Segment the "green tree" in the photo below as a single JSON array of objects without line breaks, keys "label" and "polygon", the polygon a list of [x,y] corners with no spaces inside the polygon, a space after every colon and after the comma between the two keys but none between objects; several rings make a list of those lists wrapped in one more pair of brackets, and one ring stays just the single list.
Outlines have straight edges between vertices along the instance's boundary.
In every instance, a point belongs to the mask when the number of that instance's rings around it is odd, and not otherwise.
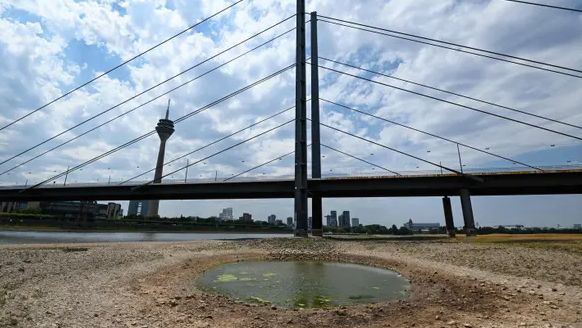
[{"label": "green tree", "polygon": [[391,228],[391,233],[394,235],[399,235],[399,230],[398,228],[394,223]]},{"label": "green tree", "polygon": [[403,226],[404,227],[400,227],[399,232],[400,235],[411,235],[414,233],[411,230]]},{"label": "green tree", "polygon": [[42,213],[42,209],[39,207],[33,207],[31,208],[25,208],[14,211],[15,213],[30,214],[40,214]]}]

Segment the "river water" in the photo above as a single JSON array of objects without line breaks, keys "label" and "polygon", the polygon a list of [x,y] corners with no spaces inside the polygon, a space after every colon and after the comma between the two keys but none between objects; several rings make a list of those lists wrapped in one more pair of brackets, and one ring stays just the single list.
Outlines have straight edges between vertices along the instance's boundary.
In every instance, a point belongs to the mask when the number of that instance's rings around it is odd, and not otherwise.
[{"label": "river water", "polygon": [[39,232],[17,231],[0,231],[0,244],[41,244],[64,243],[90,243],[113,242],[150,242],[155,241],[160,242],[206,240],[219,240],[236,239],[288,237],[292,237],[292,235],[282,234],[258,234],[236,233],[179,233],[135,232]]}]

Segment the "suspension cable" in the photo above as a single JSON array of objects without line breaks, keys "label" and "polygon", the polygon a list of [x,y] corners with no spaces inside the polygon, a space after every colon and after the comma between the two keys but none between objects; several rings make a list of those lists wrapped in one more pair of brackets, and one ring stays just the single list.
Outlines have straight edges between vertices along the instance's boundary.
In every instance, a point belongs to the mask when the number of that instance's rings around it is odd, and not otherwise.
[{"label": "suspension cable", "polygon": [[514,163],[515,163],[543,172],[544,170],[540,168],[506,157],[484,150],[459,142],[431,133],[403,124],[394,121],[375,115],[344,105],[321,98],[319,99],[328,103],[354,111],[367,116],[371,117],[393,124],[433,137],[455,144],[460,145],[473,150],[492,156]]},{"label": "suspension cable", "polygon": [[391,170],[378,165],[363,159],[347,153],[339,150],[330,146],[324,145],[326,144],[321,144],[321,146],[329,149],[344,155],[365,163],[370,165],[381,169],[391,173],[397,176],[403,176],[399,173]]},{"label": "suspension cable", "polygon": [[[232,176],[223,180],[223,182],[227,182],[228,181],[236,178],[247,173],[267,165],[272,163],[278,160],[282,160],[283,158],[293,154],[296,152],[292,151],[290,152],[263,163],[238,174]],[[312,146],[311,145],[310,143],[307,147],[308,147]]]},{"label": "suspension cable", "polygon": [[185,169],[204,161],[216,156],[225,152],[248,142],[255,139],[268,133],[276,130],[286,125],[295,121],[295,119],[292,119],[276,126],[263,132],[246,139],[242,141],[210,155],[195,162],[187,165],[164,175],[161,178],[152,180],[136,187],[132,188],[132,190],[137,190],[145,186],[153,184],[156,180],[160,180],[166,177]]},{"label": "suspension cable", "polygon": [[577,125],[561,121],[544,116],[535,114],[528,112],[516,109],[506,106],[487,101],[464,95],[446,90],[415,82],[410,80],[404,79],[390,75],[360,67],[353,65],[322,57],[318,57],[321,59],[345,66],[363,71],[374,74],[383,76],[392,79],[408,83],[430,89],[460,97],[474,101],[497,107],[530,116],[550,121],[556,123],[579,129],[582,129],[582,126]]},{"label": "suspension cable", "polygon": [[[157,130],[153,130],[124,144],[83,163],[41,182],[24,189],[20,193],[43,185],[50,181],[57,179],[67,174],[90,164],[114,153],[155,134]],[[189,113],[174,121],[177,124],[184,120],[200,113],[229,99],[262,83],[274,77],[279,75],[295,66],[295,64],[292,64],[272,74],[242,88],[193,112]]]},{"label": "suspension cable", "polygon": [[269,43],[289,33],[296,28],[293,28],[239,55],[222,64],[199,75],[151,99],[146,102],[139,105],[95,127],[48,150],[5,171],[0,173],[1,176],[16,169],[53,151],[102,127],[134,111],[167,95],[221,68],[260,48]]},{"label": "suspension cable", "polygon": [[108,74],[127,64],[149,52],[168,42],[194,28],[204,23],[245,0],[239,0],[228,6],[195,24],[187,28],[165,40],[144,51],[124,62],[95,77],[92,79],[58,97],[38,108],[17,119],[6,125],[0,128],[0,132],[1,131],[11,126],[35,113],[60,100],[86,86]]},{"label": "suspension cable", "polygon": [[59,137],[72,130],[97,118],[134,99],[146,93],[151,91],[168,82],[188,72],[213,59],[252,39],[265,32],[281,24],[294,17],[294,15],[273,25],[230,47],[183,71],[133,96],[89,118],[49,138],[44,141],[33,146],[1,162],[0,161],[0,166],[30,151]]},{"label": "suspension cable", "polygon": [[535,3],[527,1],[517,0],[502,0],[505,1],[524,4],[530,5],[543,7],[547,8],[556,9],[574,12],[581,13],[582,13],[582,10],[573,8],[556,6],[555,5],[551,5],[539,3]]},{"label": "suspension cable", "polygon": [[[296,106],[292,106],[279,112],[245,127],[234,132],[226,136],[220,138],[203,146],[198,148],[195,150],[178,157],[170,161],[163,164],[162,167],[168,165],[193,154],[209,147],[229,138],[244,131],[261,124],[287,112]],[[120,183],[120,185],[124,184],[133,180],[156,170],[158,167],[151,169],[131,178]]]},{"label": "suspension cable", "polygon": [[482,178],[467,174],[436,163],[432,162],[411,154],[399,150],[362,137],[357,135],[326,124],[320,122],[320,125],[355,138],[359,139],[378,146],[392,151],[415,159],[423,162],[454,173],[458,175],[463,176],[469,178],[478,182],[483,182]]},{"label": "suspension cable", "polygon": [[360,23],[352,21],[344,20],[328,16],[320,15],[320,17],[326,18],[332,20],[373,29],[380,30],[386,32],[407,36],[429,41],[448,45],[477,51],[494,55],[518,60],[531,63],[560,69],[574,72],[578,73],[582,73],[582,70],[567,67],[543,62],[497,52],[487,50],[483,49],[455,43],[431,38],[413,34],[401,32],[384,28],[379,27]]},{"label": "suspension cable", "polygon": [[390,37],[428,45],[436,47],[477,56],[522,66],[563,75],[577,78],[582,79],[582,76],[537,66],[513,61],[502,58],[487,55],[474,52],[451,47],[410,38],[400,36],[363,28],[330,21],[323,19],[319,19],[318,21],[359,30],[373,33]]},{"label": "suspension cable", "polygon": [[466,109],[497,117],[503,119],[524,125],[535,128],[550,132],[582,141],[582,138],[569,134],[558,131],[522,121],[505,116],[489,112],[475,108],[470,106],[464,105],[444,99],[428,95],[418,92],[398,87],[388,84],[370,79],[345,72],[330,68],[324,66],[318,65],[318,67],[338,73],[356,78],[370,82],[388,87],[409,93],[435,100],[460,107]]}]

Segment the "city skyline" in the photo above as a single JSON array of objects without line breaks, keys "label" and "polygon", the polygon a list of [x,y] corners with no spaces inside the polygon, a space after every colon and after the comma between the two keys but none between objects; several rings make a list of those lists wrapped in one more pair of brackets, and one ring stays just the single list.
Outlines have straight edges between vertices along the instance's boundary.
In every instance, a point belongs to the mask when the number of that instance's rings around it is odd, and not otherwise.
[{"label": "city skyline", "polygon": [[[0,48],[0,81],[15,81],[0,86],[0,91],[7,95],[0,118],[2,125],[88,80],[203,17],[215,12],[214,2],[203,1],[194,9],[172,0],[157,7],[153,2],[101,2],[64,0],[57,3],[58,10],[44,10],[46,1],[14,1],[0,8]],[[319,25],[321,55],[427,84],[581,125],[582,81],[393,39],[376,36],[323,24]],[[349,0],[332,2],[308,1],[306,10],[413,33],[571,67],[582,67],[580,52],[582,36],[571,27],[580,25],[575,15],[495,1],[372,1],[354,11]],[[234,9],[237,20],[221,15],[213,23],[171,42],[87,87],[13,126],[0,135],[1,154],[15,154],[141,91],[282,19],[295,13],[295,5],[287,1],[249,2],[248,6]],[[582,146],[570,139],[364,83],[321,70],[321,96],[354,107],[531,164],[542,165],[581,164]],[[294,76],[291,72],[188,120],[168,144],[167,159],[172,159],[273,114],[273,110],[293,106]],[[40,182],[149,131],[167,105],[165,97],[101,129],[0,177],[2,185]],[[172,94],[172,116],[181,117],[295,61],[293,34],[286,37]],[[482,225],[515,224],[542,226],[569,226],[580,223],[581,196],[472,197],[476,222]],[[321,104],[321,122],[336,125],[376,141],[453,168],[459,167],[456,146],[377,121],[372,121],[335,106]],[[323,212],[350,207],[352,217],[362,218],[367,223],[400,224],[410,218],[422,222],[444,222],[440,198],[324,199]],[[189,168],[189,178],[227,178],[293,150],[293,128],[287,128]],[[68,182],[121,182],[154,167],[159,140],[151,138],[68,175]],[[225,201],[161,201],[159,216],[191,215],[195,207],[201,216],[216,216],[223,208],[233,205],[262,219],[273,213],[284,219],[294,212],[292,200],[265,200]],[[322,129],[322,138],[327,144],[399,172],[434,170],[430,165]],[[324,174],[363,174],[379,171],[344,156],[323,150],[322,170]],[[465,168],[519,167],[511,163],[493,159],[463,147],[459,148]],[[293,176],[292,155],[252,172],[245,176]],[[227,147],[230,141],[208,148],[171,165],[171,171]],[[295,25],[290,21],[256,40],[265,41]],[[457,197],[452,197],[455,226],[463,225]],[[235,143],[268,128],[256,126],[256,132],[246,131],[232,139]],[[293,118],[292,112],[271,121],[275,125]],[[131,108],[125,106],[107,115],[103,121]],[[5,170],[24,161],[21,157],[1,167]],[[180,171],[166,179],[183,180],[186,172]],[[82,131],[98,126],[98,119],[83,126]],[[228,56],[207,64],[209,68],[226,61]],[[181,83],[199,73],[179,78],[174,83]],[[421,20],[426,24],[411,26],[408,22]],[[547,23],[546,29],[538,29],[540,20]],[[250,43],[235,51],[251,50]],[[139,179],[153,179],[150,172]],[[520,17],[520,26],[515,26],[515,17]],[[562,131],[580,135],[566,127]],[[55,182],[62,185],[64,177]]]}]

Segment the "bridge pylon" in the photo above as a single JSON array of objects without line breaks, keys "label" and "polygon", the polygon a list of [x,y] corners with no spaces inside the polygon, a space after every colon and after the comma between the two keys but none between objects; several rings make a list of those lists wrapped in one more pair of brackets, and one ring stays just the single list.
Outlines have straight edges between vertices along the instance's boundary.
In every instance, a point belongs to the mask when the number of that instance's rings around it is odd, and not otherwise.
[{"label": "bridge pylon", "polygon": [[[320,125],[319,81],[318,50],[317,19],[317,12],[311,12],[311,20],[310,24],[311,28],[311,140],[312,178],[317,179],[321,178],[321,148]],[[322,198],[319,194],[311,192],[312,206],[312,236],[323,236],[323,221]]]},{"label": "bridge pylon", "polygon": [[295,199],[294,210],[296,222],[296,226],[295,235],[301,237],[308,237],[308,216],[307,161],[307,125],[306,104],[307,100],[306,83],[306,61],[305,0],[297,0],[296,29],[296,97],[295,138]]}]

